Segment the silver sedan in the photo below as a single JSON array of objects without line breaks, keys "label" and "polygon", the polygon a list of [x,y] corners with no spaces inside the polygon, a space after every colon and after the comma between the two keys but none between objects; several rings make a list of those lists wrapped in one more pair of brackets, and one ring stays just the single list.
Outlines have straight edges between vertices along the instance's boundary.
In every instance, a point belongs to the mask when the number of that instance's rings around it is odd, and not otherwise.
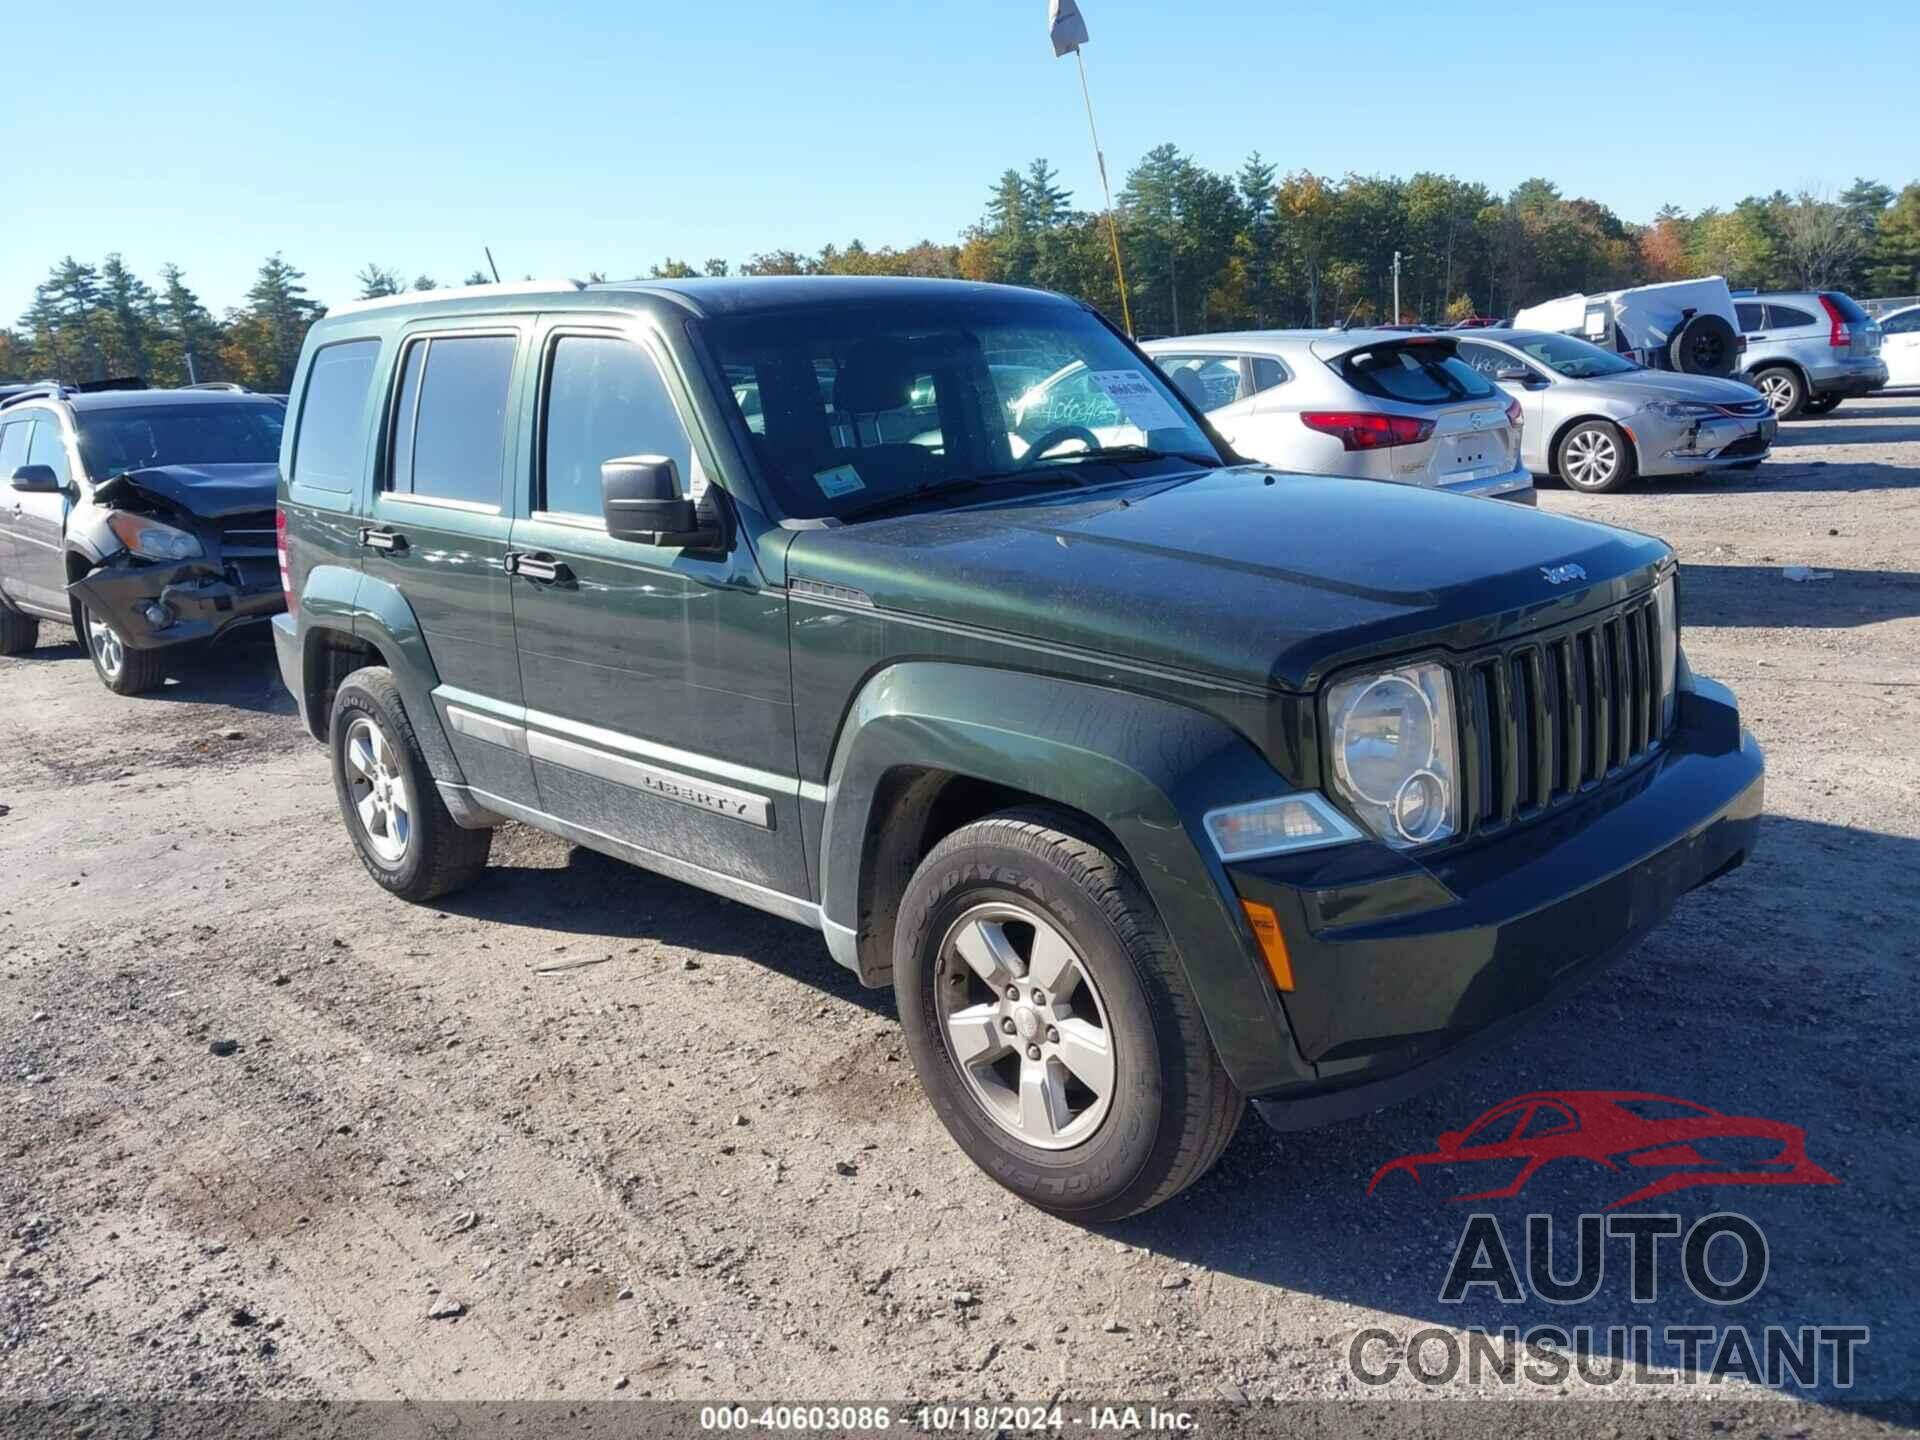
[{"label": "silver sedan", "polygon": [[1595,492],[1619,490],[1638,476],[1685,475],[1729,468],[1754,468],[1768,455],[1778,425],[1760,392],[1743,381],[1649,369],[1579,338],[1544,331],[1478,329],[1460,340],[1458,355],[1520,403],[1525,412],[1523,461],[1534,475],[1555,475],[1576,490]]}]

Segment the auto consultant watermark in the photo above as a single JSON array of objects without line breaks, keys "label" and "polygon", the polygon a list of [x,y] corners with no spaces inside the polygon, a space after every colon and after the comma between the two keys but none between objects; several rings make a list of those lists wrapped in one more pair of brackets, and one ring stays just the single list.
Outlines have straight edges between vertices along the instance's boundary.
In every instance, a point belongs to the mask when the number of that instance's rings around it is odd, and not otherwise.
[{"label": "auto consultant watermark", "polygon": [[[1741,1323],[1738,1308],[1758,1297],[1767,1283],[1772,1256],[1764,1229],[1751,1215],[1722,1210],[1692,1218],[1676,1213],[1625,1210],[1627,1205],[1699,1186],[1837,1185],[1838,1179],[1808,1157],[1801,1128],[1758,1117],[1733,1116],[1675,1097],[1623,1091],[1557,1091],[1519,1096],[1492,1107],[1463,1130],[1442,1133],[1432,1151],[1401,1156],[1380,1167],[1367,1188],[1371,1196],[1399,1177],[1450,1202],[1496,1200],[1518,1195],[1555,1161],[1583,1161],[1573,1169],[1610,1200],[1573,1218],[1533,1212],[1520,1223],[1483,1210],[1467,1216],[1434,1296],[1441,1306],[1555,1307],[1566,1315],[1531,1324],[1362,1328],[1351,1337],[1344,1356],[1347,1373],[1362,1386],[1566,1391],[1572,1385],[1669,1389],[1744,1383],[1775,1388],[1846,1390],[1854,1386],[1871,1327],[1860,1323]],[[1688,1312],[1728,1312],[1726,1323],[1658,1323],[1661,1300],[1684,1302]],[[1605,1321],[1583,1318],[1581,1306],[1609,1316]]]}]

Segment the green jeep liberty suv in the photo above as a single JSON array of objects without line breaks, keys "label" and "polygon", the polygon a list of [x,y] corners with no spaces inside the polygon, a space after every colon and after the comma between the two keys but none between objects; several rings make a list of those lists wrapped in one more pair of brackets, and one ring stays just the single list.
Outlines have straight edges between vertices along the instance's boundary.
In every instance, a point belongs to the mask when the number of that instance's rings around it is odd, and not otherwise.
[{"label": "green jeep liberty suv", "polygon": [[[1143,354],[1088,306],[1039,292],[941,281],[768,279],[497,286],[343,306],[312,327],[294,384],[281,459],[281,562],[289,612],[273,622],[281,667],[312,734],[328,743],[345,823],[371,876],[396,895],[422,901],[476,880],[501,820],[518,820],[822,931],[831,954],[871,986],[893,984],[916,1071],[957,1143],[997,1180],[1038,1206],[1091,1221],[1144,1211],[1194,1182],[1229,1143],[1246,1098],[1283,1129],[1366,1112],[1425,1083],[1440,1058],[1635,943],[1687,891],[1742,863],[1756,840],[1764,766],[1728,691],[1691,673],[1679,651],[1675,561],[1655,539],[1506,504],[1241,464]],[[1078,364],[1091,376],[1073,413],[1020,404],[1022,385]]]}]

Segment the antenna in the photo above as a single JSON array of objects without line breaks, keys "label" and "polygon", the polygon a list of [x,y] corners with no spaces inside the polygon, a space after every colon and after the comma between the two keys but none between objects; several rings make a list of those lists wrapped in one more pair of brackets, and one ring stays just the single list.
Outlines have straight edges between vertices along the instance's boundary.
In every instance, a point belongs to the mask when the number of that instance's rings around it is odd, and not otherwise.
[{"label": "antenna", "polygon": [[500,275],[496,264],[491,254],[490,246],[483,246],[484,251],[494,278],[494,283],[500,283]]}]

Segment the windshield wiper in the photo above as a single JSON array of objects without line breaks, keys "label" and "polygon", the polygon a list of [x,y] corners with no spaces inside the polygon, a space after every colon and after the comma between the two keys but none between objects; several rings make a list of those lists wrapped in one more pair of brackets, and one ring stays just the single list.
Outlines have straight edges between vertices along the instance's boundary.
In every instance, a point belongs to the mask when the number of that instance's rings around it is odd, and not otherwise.
[{"label": "windshield wiper", "polygon": [[1124,444],[1046,456],[1032,463],[1039,465],[1093,459],[1175,460],[1198,465],[1204,468],[1219,468],[1223,462],[1217,459],[1185,452],[1172,452],[1136,444]]}]

